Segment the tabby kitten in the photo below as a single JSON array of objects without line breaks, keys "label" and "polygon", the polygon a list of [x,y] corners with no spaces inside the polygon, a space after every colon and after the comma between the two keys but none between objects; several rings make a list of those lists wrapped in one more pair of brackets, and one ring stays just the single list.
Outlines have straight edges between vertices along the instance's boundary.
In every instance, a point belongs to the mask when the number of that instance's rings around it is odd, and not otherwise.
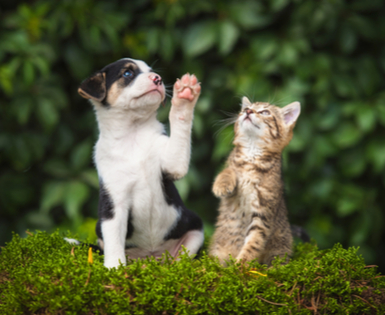
[{"label": "tabby kitten", "polygon": [[292,236],[284,198],[284,185],[281,175],[281,157],[283,149],[291,140],[295,124],[300,112],[300,102],[294,102],[282,108],[266,103],[251,103],[247,97],[243,97],[241,111],[235,123],[235,138],[233,143],[235,147],[227,160],[226,168],[216,177],[213,187],[213,192],[215,196],[221,199],[216,227],[209,249],[210,254],[218,257],[222,264],[231,256],[242,262],[258,259],[259,263],[270,265],[275,256],[283,257],[292,255]]}]

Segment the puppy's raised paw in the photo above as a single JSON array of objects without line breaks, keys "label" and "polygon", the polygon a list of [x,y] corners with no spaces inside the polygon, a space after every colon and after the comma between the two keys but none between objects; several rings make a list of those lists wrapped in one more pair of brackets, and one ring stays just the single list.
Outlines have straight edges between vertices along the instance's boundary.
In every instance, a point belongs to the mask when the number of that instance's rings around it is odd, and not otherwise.
[{"label": "puppy's raised paw", "polygon": [[174,91],[172,101],[172,106],[188,106],[192,108],[194,107],[200,94],[201,88],[200,83],[195,75],[191,75],[187,73],[181,79],[177,79],[176,83],[174,85]]}]

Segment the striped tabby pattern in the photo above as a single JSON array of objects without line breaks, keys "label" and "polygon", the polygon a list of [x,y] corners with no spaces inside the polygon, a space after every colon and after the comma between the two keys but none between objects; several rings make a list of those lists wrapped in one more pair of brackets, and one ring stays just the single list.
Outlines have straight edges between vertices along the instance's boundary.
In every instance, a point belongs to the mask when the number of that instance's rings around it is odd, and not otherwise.
[{"label": "striped tabby pattern", "polygon": [[282,108],[266,103],[251,103],[245,96],[242,100],[242,108],[235,123],[235,129],[234,148],[227,161],[225,169],[216,177],[213,187],[213,192],[220,200],[219,214],[216,225],[216,230],[212,238],[209,250],[210,254],[219,258],[222,263],[229,259],[229,255],[243,262],[257,259],[260,263],[270,265],[275,256],[284,257],[292,254],[292,236],[284,198],[284,185],[281,175],[281,158],[283,149],[291,140],[295,124],[300,112],[300,105],[297,101]]}]

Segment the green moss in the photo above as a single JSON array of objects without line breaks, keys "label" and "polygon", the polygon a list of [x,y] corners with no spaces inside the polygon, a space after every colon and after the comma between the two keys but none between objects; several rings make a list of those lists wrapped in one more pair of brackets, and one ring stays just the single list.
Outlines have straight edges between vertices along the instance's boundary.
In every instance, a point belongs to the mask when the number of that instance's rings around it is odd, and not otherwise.
[{"label": "green moss", "polygon": [[344,249],[338,244],[328,250],[318,250],[315,244],[300,244],[296,246],[294,257],[288,265],[280,265],[277,260],[271,268],[254,263],[243,266],[234,262],[225,268],[204,253],[197,259],[193,260],[184,253],[178,262],[171,257],[165,254],[161,263],[155,259],[133,260],[126,265],[110,271],[103,267],[103,257],[94,253],[92,264],[88,263],[88,248],[84,246],[73,246],[65,242],[59,232],[50,235],[43,232],[37,232],[24,239],[15,234],[10,243],[2,249],[0,256],[0,314],[222,314],[226,313],[247,314],[263,313],[286,314],[312,314],[316,312],[330,314],[375,314],[385,312],[385,278],[377,274],[375,266],[365,266],[363,258],[357,255],[357,248]]}]

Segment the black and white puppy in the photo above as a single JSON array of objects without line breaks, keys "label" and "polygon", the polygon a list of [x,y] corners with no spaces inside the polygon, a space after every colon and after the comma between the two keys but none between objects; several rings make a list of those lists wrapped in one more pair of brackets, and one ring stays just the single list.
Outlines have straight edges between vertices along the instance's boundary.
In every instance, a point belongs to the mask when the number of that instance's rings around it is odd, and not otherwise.
[{"label": "black and white puppy", "polygon": [[126,263],[126,255],[130,258],[152,256],[159,257],[167,250],[174,258],[184,245],[191,255],[197,253],[203,243],[204,238],[202,221],[198,216],[185,207],[172,181],[181,178],[187,173],[190,159],[191,133],[194,107],[201,91],[200,84],[195,76],[186,74],[174,84],[172,104],[169,116],[171,135],[167,136],[163,125],[156,119],[158,107],[165,98],[165,88],[161,78],[143,61],[131,59],[122,59],[107,66],[82,82],[78,91],[81,96],[90,100],[94,107],[100,133],[95,148],[94,159],[98,173],[100,185],[99,207],[98,211],[99,219],[96,229],[99,245],[104,251],[104,265],[110,268]]}]

